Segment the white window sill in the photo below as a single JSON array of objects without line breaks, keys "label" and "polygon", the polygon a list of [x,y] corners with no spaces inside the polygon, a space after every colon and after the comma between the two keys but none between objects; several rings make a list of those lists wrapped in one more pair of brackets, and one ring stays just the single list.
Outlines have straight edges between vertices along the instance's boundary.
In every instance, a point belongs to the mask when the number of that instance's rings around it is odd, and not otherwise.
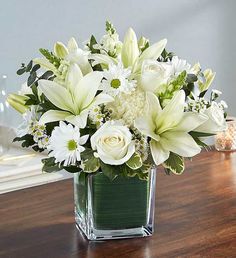
[{"label": "white window sill", "polygon": [[14,147],[10,149],[8,154],[3,157],[0,157],[0,194],[22,189],[44,184],[61,180],[72,177],[73,175],[64,171],[57,172],[53,173],[42,173],[42,166],[41,159],[47,157],[44,155],[29,151],[27,149],[17,148],[19,147]]}]

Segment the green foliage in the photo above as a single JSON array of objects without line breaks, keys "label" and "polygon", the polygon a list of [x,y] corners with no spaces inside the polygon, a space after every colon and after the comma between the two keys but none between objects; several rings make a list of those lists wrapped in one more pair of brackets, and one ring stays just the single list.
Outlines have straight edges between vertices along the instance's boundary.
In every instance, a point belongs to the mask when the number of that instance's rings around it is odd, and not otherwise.
[{"label": "green foliage", "polygon": [[88,41],[87,45],[92,54],[99,54],[100,52],[100,50],[95,48],[94,49],[94,45],[98,44],[97,43],[97,41],[95,37],[93,36],[95,35],[92,35],[89,42]]},{"label": "green foliage", "polygon": [[134,153],[132,156],[126,163],[127,166],[132,169],[135,170],[139,169],[142,165],[142,161],[141,157],[139,153]]},{"label": "green foliage", "polygon": [[119,166],[115,166],[106,164],[101,161],[100,163],[101,165],[101,169],[105,176],[106,175],[110,180],[114,180],[119,174]]},{"label": "green foliage", "polygon": [[34,145],[35,143],[34,139],[33,141],[33,136],[29,134],[27,134],[21,137],[15,137],[13,140],[13,142],[20,141],[22,141],[21,146],[24,147],[29,147]]},{"label": "green foliage", "polygon": [[100,163],[99,159],[94,156],[94,151],[91,149],[89,148],[85,150],[81,153],[82,162],[81,160],[81,165],[83,169],[84,172],[89,173],[96,172],[100,167]]},{"label": "green foliage", "polygon": [[42,159],[43,166],[42,169],[43,171],[49,173],[59,171],[63,168],[59,166],[59,163],[55,163],[55,158],[53,157],[51,157],[49,158]]},{"label": "green foliage", "polygon": [[116,33],[116,31],[112,23],[108,21],[106,21],[106,32],[110,34],[112,34]]},{"label": "green foliage", "polygon": [[175,80],[174,80],[167,85],[166,86],[164,91],[159,94],[159,97],[160,99],[162,105],[164,101],[172,99],[173,96],[175,92],[181,89],[185,86],[187,75],[187,73],[188,72],[184,71],[180,73]]},{"label": "green foliage", "polygon": [[39,50],[42,55],[52,64],[57,68],[59,68],[61,59],[55,56],[53,53],[46,49],[40,48]]},{"label": "green foliage", "polygon": [[185,167],[184,162],[184,158],[176,154],[171,152],[169,157],[163,164],[163,165],[167,170],[167,174],[168,172],[168,170],[177,175],[179,175],[183,173]]},{"label": "green foliage", "polygon": [[193,138],[196,143],[200,146],[204,148],[208,147],[208,145],[203,142],[200,138],[203,137],[207,137],[215,135],[215,134],[210,133],[206,133],[200,132],[193,131],[189,132],[189,133]]},{"label": "green foliage", "polygon": [[158,59],[159,62],[166,62],[171,61],[173,57],[175,54],[172,52],[167,52],[166,49],[164,49],[161,54],[161,55]]}]

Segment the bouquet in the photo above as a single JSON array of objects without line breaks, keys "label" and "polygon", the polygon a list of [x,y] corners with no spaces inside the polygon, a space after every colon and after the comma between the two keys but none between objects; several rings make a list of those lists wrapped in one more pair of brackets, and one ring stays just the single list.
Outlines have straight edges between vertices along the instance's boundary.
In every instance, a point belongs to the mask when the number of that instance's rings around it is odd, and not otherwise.
[{"label": "bouquet", "polygon": [[216,74],[210,69],[202,70],[199,63],[192,65],[166,49],[167,40],[163,39],[152,45],[146,37],[138,38],[132,28],[128,29],[123,41],[120,40],[116,30],[110,22],[106,22],[106,34],[98,41],[93,35],[84,47],[80,49],[74,38],[70,39],[66,45],[60,42],[56,43],[52,52],[46,49],[38,49],[43,57],[31,60],[27,65],[23,64],[17,72],[18,75],[27,74],[28,78],[18,94],[10,94],[8,98],[9,104],[23,115],[24,121],[18,128],[18,135],[14,141],[21,141],[23,147],[30,147],[39,152],[46,151],[49,157],[43,160],[43,171],[51,172],[63,169],[69,172],[76,172],[93,173],[102,171],[105,175],[112,179],[118,176],[131,177],[137,176],[141,179],[146,179],[149,171],[152,167],[162,164],[167,173],[181,174],[184,170],[184,159],[192,157],[200,152],[202,147],[206,146],[203,139],[225,129],[226,105],[224,101],[216,102],[221,92],[213,89],[210,94],[206,94]]}]

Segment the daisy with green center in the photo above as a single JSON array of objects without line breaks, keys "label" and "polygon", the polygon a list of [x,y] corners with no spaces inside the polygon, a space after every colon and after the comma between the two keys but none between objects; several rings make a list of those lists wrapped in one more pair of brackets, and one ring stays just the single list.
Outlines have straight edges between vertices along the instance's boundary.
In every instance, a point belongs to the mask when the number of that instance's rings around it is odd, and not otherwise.
[{"label": "daisy with green center", "polygon": [[65,124],[67,123],[61,121],[59,125],[60,126],[55,127],[50,138],[50,142],[48,148],[50,157],[55,157],[55,163],[59,162],[60,163],[64,162],[64,166],[75,165],[77,161],[81,161],[81,158],[80,153],[84,151],[86,149],[81,145],[84,145],[88,139],[89,135],[80,136],[80,132],[78,127],[76,126],[74,127],[70,124]]},{"label": "daisy with green center", "polygon": [[124,68],[121,62],[117,64],[118,65],[112,64],[109,65],[109,69],[104,71],[103,74],[104,79],[102,80],[100,88],[103,92],[108,94],[112,96],[116,96],[120,93],[129,93],[135,90],[136,86],[136,81],[131,79],[130,80],[131,70],[130,68]]}]

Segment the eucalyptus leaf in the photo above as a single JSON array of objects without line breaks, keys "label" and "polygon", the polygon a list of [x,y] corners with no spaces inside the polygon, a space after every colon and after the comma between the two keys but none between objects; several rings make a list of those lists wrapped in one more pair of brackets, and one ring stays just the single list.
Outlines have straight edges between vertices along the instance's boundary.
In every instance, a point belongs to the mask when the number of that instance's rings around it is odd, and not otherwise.
[{"label": "eucalyptus leaf", "polygon": [[18,74],[16,75],[23,75],[21,74],[25,73],[25,67],[23,68],[18,69],[16,73]]},{"label": "eucalyptus leaf", "polygon": [[33,61],[31,60],[28,65],[27,65],[25,70],[26,72],[30,72],[31,68],[32,70]]},{"label": "eucalyptus leaf", "polygon": [[36,72],[32,72],[28,78],[27,83],[28,86],[31,86],[35,81],[37,77],[37,76]]}]

